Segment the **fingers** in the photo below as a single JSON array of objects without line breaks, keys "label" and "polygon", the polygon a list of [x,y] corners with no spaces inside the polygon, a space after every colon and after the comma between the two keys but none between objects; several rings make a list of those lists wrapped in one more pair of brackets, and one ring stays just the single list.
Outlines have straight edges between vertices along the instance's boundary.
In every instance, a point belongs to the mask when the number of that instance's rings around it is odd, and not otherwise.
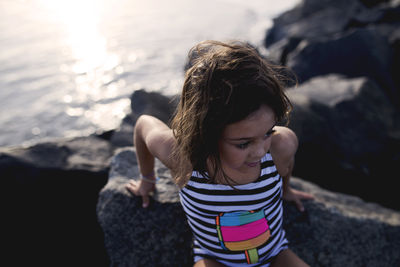
[{"label": "fingers", "polygon": [[143,208],[147,208],[149,206],[150,200],[148,195],[143,195],[142,198],[142,206]]},{"label": "fingers", "polygon": [[295,199],[294,204],[295,202],[295,205],[300,212],[304,212],[305,208],[304,210],[304,205],[302,203],[300,199]]},{"label": "fingers", "polygon": [[302,200],[307,200],[314,199],[314,197],[313,195],[302,191],[297,191],[296,189],[296,193],[297,197],[294,199],[295,205],[299,211],[304,212],[305,210],[304,206],[302,202]]},{"label": "fingers", "polygon": [[128,182],[125,186],[127,190],[134,194],[136,196],[142,196],[142,206],[143,208],[147,208],[150,204],[150,200],[149,193],[154,190],[154,184],[144,183],[141,181],[136,181],[131,179]]},{"label": "fingers", "polygon": [[138,188],[138,184],[137,182],[133,180],[129,180],[125,187],[132,193],[137,196],[139,195]]},{"label": "fingers", "polygon": [[311,194],[301,191],[289,188],[291,189],[286,193],[288,193],[285,198],[286,200],[291,201],[295,204],[296,207],[299,211],[304,212],[305,210],[302,200],[314,199],[314,196]]},{"label": "fingers", "polygon": [[301,192],[300,194],[300,198],[303,199],[314,199],[314,196],[312,194],[304,192]]}]

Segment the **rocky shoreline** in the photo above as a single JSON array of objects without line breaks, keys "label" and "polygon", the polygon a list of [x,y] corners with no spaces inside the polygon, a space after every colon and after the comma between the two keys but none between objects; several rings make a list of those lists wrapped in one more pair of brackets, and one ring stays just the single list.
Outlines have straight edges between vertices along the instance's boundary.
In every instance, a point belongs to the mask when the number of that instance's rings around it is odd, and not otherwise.
[{"label": "rocky shoreline", "polygon": [[[155,115],[162,114],[166,120],[170,114],[171,99],[156,93],[148,93],[140,89],[132,95],[132,104],[139,98],[141,105],[133,106],[133,111],[122,123],[120,129],[97,136],[90,136],[39,143],[30,147],[0,148],[0,169],[5,182],[5,198],[4,207],[8,214],[6,238],[8,246],[6,255],[18,266],[30,263],[39,263],[43,265],[82,266],[90,265],[101,266],[190,266],[192,260],[191,249],[192,236],[179,203],[176,186],[172,182],[169,172],[161,163],[157,162],[157,172],[161,179],[148,211],[142,211],[140,198],[132,196],[123,186],[128,179],[139,178],[132,140],[133,121],[142,113]],[[292,186],[315,195],[316,199],[305,203],[306,213],[299,213],[291,203],[285,203],[284,226],[293,249],[313,266],[397,266],[400,262],[400,212],[386,208],[378,204],[366,202],[358,197],[330,191],[299,178],[293,178]],[[65,259],[59,264],[59,258]]]},{"label": "rocky shoreline", "polygon": [[[397,196],[395,174],[400,163],[399,73],[400,51],[400,1],[360,1],[304,0],[300,5],[275,19],[273,28],[266,34],[266,45],[270,52],[269,57],[279,63],[290,67],[298,74],[299,86],[287,90],[295,108],[289,125],[296,133],[300,142],[294,174],[293,186],[314,194],[317,199],[305,203],[307,213],[301,214],[289,203],[285,203],[284,226],[293,249],[312,266],[400,266],[400,206]],[[27,147],[0,148],[0,172],[3,179],[3,207],[6,212],[4,232],[6,262],[12,262],[14,266],[34,265],[79,266],[140,266],[144,264],[155,266],[191,266],[191,235],[178,202],[177,192],[165,167],[158,163],[158,172],[162,179],[153,198],[149,212],[143,212],[138,199],[129,194],[122,186],[128,178],[138,178],[132,141],[133,125],[140,114],[151,114],[165,121],[169,119],[176,104],[176,99],[138,89],[131,96],[132,112],[123,119],[119,128],[102,134],[41,142]]]}]

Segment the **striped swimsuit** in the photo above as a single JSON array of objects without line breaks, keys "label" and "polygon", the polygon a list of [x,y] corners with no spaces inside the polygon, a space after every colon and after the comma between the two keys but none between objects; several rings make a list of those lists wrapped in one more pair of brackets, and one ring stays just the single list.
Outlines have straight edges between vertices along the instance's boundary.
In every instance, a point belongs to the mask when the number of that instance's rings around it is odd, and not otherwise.
[{"label": "striped swimsuit", "polygon": [[198,172],[194,171],[188,183],[180,192],[181,202],[194,236],[194,262],[204,258],[212,258],[228,266],[268,266],[275,255],[287,247],[288,242],[285,237],[285,232],[282,228],[282,179],[278,172],[270,154],[268,153],[261,159],[261,175],[255,182],[235,186],[236,190],[228,185],[208,183],[208,179],[202,176]]}]

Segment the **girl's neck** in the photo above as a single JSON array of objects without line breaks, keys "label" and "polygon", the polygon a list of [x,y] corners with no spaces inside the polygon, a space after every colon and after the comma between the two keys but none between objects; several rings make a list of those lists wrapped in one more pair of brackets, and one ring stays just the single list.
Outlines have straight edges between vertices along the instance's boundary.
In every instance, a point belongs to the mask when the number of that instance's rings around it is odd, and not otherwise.
[{"label": "girl's neck", "polygon": [[214,168],[208,168],[208,172],[211,177],[214,177],[214,182],[218,184],[231,185],[242,185],[254,182],[255,181],[260,177],[261,173],[261,167],[259,164],[258,166],[251,169],[247,172],[245,173],[237,171],[231,170],[224,170],[224,172],[221,170],[214,175]]}]

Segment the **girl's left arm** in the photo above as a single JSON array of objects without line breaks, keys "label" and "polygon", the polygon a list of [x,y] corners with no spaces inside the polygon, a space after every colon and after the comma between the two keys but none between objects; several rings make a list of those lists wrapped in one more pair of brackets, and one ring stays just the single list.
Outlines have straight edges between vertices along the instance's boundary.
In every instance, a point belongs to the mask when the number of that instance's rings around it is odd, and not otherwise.
[{"label": "girl's left arm", "polygon": [[290,185],[290,178],[292,174],[293,169],[295,160],[295,154],[297,150],[298,144],[298,140],[296,135],[293,131],[286,127],[276,126],[275,128],[276,132],[272,136],[271,153],[278,171],[283,179],[283,199],[287,201],[293,201],[298,209],[301,211],[304,211],[304,207],[301,201],[303,199],[311,199],[314,197],[312,195],[292,188]]}]

